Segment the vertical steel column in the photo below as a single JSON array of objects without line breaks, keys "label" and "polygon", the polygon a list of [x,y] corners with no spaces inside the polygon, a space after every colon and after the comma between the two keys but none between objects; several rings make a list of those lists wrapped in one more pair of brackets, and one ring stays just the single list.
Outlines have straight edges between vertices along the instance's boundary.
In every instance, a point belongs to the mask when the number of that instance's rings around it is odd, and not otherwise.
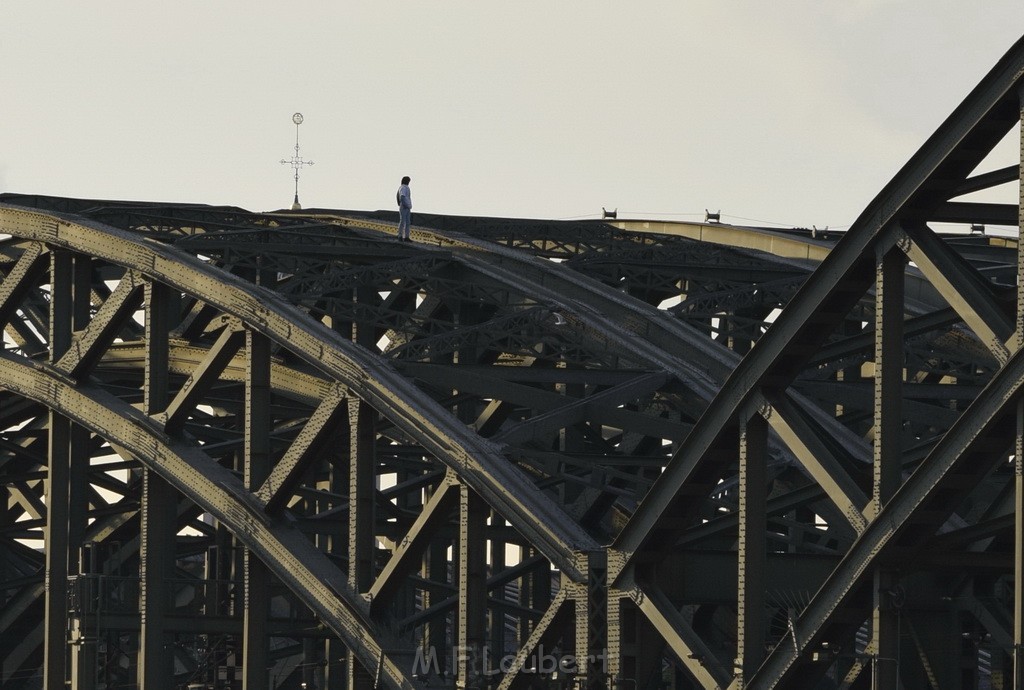
[{"label": "vertical steel column", "polygon": [[584,690],[594,690],[607,688],[608,607],[608,580],[607,553],[603,549],[587,553],[587,580],[584,599],[577,600],[576,639],[575,651],[577,672],[581,675],[576,686]]},{"label": "vertical steel column", "polygon": [[[373,581],[373,560],[375,548],[374,521],[375,475],[376,455],[375,451],[376,431],[375,427],[376,411],[366,403],[358,399],[350,399],[348,403],[350,435],[349,462],[349,587],[357,592],[367,592]],[[349,690],[367,690],[375,685],[372,670],[364,668],[351,652],[347,656],[347,666]]]},{"label": "vertical steel column", "polygon": [[44,670],[44,690],[64,690],[67,668],[66,662],[68,614],[67,606],[68,586],[68,517],[69,513],[68,490],[70,451],[71,421],[59,414],[51,411],[49,417],[49,452],[46,485],[46,524],[44,529],[45,555]]},{"label": "vertical steel column", "polygon": [[[416,612],[416,590],[412,587],[404,587],[393,596],[391,607],[393,614],[399,619],[403,619]],[[421,513],[424,507],[423,492],[420,488],[404,492],[396,497],[396,505],[412,514]],[[418,477],[418,473],[407,468],[399,467],[396,473],[397,484],[401,485]]]},{"label": "vertical steel column", "polygon": [[[67,637],[68,615],[67,604],[69,565],[69,492],[71,421],[52,410],[49,415],[49,452],[45,494],[47,511],[44,531],[45,557],[44,666],[43,690],[64,690],[67,677]],[[70,346],[72,334],[72,255],[62,249],[51,252],[50,351],[50,362],[57,362]]]},{"label": "vertical steel column", "polygon": [[[167,609],[171,594],[168,581],[174,562],[177,492],[165,481],[151,470],[143,469],[140,539],[140,644],[138,656],[138,681],[141,688],[159,687],[170,678],[173,670],[166,629]],[[168,367],[171,293],[165,285],[151,283],[146,286],[145,311],[146,359],[144,377],[144,411],[152,416],[166,409],[169,392]]]},{"label": "vertical steel column", "polygon": [[[256,491],[270,474],[270,428],[273,421],[270,413],[271,401],[271,343],[267,337],[251,330],[246,330],[246,357],[245,422],[244,478],[247,490]],[[244,554],[244,588],[242,682],[243,690],[267,690],[269,657],[268,630],[267,624],[270,612],[269,569],[247,548]]]},{"label": "vertical steel column", "polygon": [[[870,510],[870,518],[875,519],[900,486],[902,463],[902,440],[903,330],[905,255],[896,247],[887,249],[879,259],[876,268],[875,330],[874,423],[874,469],[873,498]],[[896,690],[899,684],[898,674],[899,640],[898,610],[894,606],[892,592],[898,584],[895,574],[885,566],[878,566],[874,573],[872,624],[873,636],[869,651],[872,657],[872,690]]]},{"label": "vertical steel column", "polygon": [[[523,576],[524,607],[543,612],[548,610],[552,602],[552,571],[548,562],[542,561]],[[524,617],[520,624],[520,645],[527,639],[532,632],[535,624],[531,619]],[[525,550],[524,558],[532,558],[540,555],[539,550],[529,545]]]},{"label": "vertical steel column", "polygon": [[[586,441],[584,431],[580,426],[573,424],[569,424],[563,429],[561,443],[562,451],[566,453],[582,452],[585,446]],[[569,401],[581,400],[585,398],[587,393],[587,388],[585,384],[579,383],[567,383],[563,386],[564,390],[564,394]],[[565,368],[572,369],[576,369],[580,368],[567,363]]]},{"label": "vertical steel column", "polygon": [[456,687],[461,689],[478,688],[482,686],[486,650],[487,601],[486,580],[486,524],[488,513],[488,505],[466,485],[460,485],[460,514],[458,560],[458,623],[457,676]]},{"label": "vertical steel column", "polygon": [[[374,528],[374,493],[376,486],[376,459],[375,446],[376,440],[375,409],[359,399],[350,399],[348,404],[349,412],[350,443],[349,454],[349,584],[356,592],[365,592],[371,587],[373,576],[373,554],[375,549]],[[353,338],[357,343],[372,350],[374,345],[373,321],[358,321],[352,326]],[[356,289],[357,307],[365,304],[368,311],[375,297],[370,286],[362,285]]]},{"label": "vertical steel column", "polygon": [[608,686],[614,690],[619,690],[625,680],[623,676],[624,615],[635,615],[633,611],[628,611],[628,600],[617,591],[609,589],[606,602],[608,627],[606,636],[607,643],[605,671],[608,678]]},{"label": "vertical steel column", "polygon": [[[90,461],[89,444],[91,433],[79,424],[71,424],[69,440],[70,446],[68,484],[68,573],[72,574],[81,573],[80,557],[88,522],[88,500]],[[77,619],[71,622],[70,673],[72,690],[92,690],[96,685],[98,642],[96,634],[90,635],[86,627],[95,621],[84,611]],[[73,256],[71,271],[71,333],[87,328],[91,313],[91,257],[79,254]]]},{"label": "vertical steel column", "polygon": [[[423,649],[428,658],[436,658],[438,663],[438,672],[444,676],[451,672],[449,654],[446,617],[443,613],[430,618],[425,624],[424,629]],[[448,540],[432,540],[424,556],[422,569],[426,582],[446,584],[448,580],[448,561],[447,554]],[[426,610],[444,600],[445,595],[439,588],[431,586],[424,591],[422,607]]]},{"label": "vertical steel column", "polygon": [[[862,377],[861,372],[860,364],[856,362],[850,366],[844,367],[837,370],[834,375],[836,382],[846,382],[852,384],[858,383]],[[843,320],[840,328],[840,332],[842,336],[854,336],[862,333],[862,328],[860,320],[849,316]],[[840,403],[836,403],[834,413],[837,417],[842,416],[845,412],[844,406]]]},{"label": "vertical steel column", "polygon": [[366,403],[357,399],[352,399],[348,402],[351,445],[349,472],[349,586],[357,592],[365,592],[371,587],[373,576],[373,555],[375,548],[374,527],[375,457],[375,411]]},{"label": "vertical steel column", "polygon": [[[495,511],[491,511],[491,521],[492,535],[490,543],[490,554],[491,572],[495,575],[506,568],[506,544],[502,536],[505,526],[505,520]],[[498,660],[505,655],[505,629],[506,615],[503,607],[499,605],[492,614],[490,624],[490,643],[492,658]],[[497,601],[502,603],[505,599],[505,589],[504,585],[493,592],[492,597]]]},{"label": "vertical steel column", "polygon": [[892,248],[881,257],[876,269],[874,412],[874,470],[873,499],[870,512],[873,519],[879,513],[901,484],[903,426],[902,422],[903,346],[904,279],[906,258],[900,249]]},{"label": "vertical steel column", "polygon": [[[533,605],[535,584],[534,569],[526,570],[519,581],[519,603],[523,609],[528,609]],[[517,647],[521,647],[532,631],[532,617],[521,614],[517,624]],[[520,545],[519,550],[519,557],[521,561],[534,556],[534,551],[529,545]]]},{"label": "vertical steel column", "polygon": [[[1015,690],[1024,690],[1024,399],[1017,403],[1017,422],[1015,446],[1015,537],[1014,560],[1014,611],[1013,686]],[[1018,94],[1021,118],[1018,129],[1020,133],[1018,235],[1017,314],[1016,325],[1016,343],[1018,349],[1024,346],[1024,240],[1024,174],[1024,100],[1024,88]]]},{"label": "vertical steel column", "polygon": [[49,338],[50,346],[50,362],[57,362],[69,349],[72,341],[74,306],[74,261],[73,254],[65,250],[58,249],[51,252],[51,280]]},{"label": "vertical steel column", "polygon": [[[335,448],[329,459],[327,484],[328,494],[333,497],[344,497],[348,495],[349,469],[349,452],[350,440],[347,424],[338,424],[338,429],[334,434],[335,442],[327,447]],[[325,669],[324,690],[344,690],[348,681],[347,649],[337,637],[331,636],[325,640]],[[347,557],[348,541],[348,525],[338,519],[330,526],[331,531],[324,536],[324,551],[338,557],[340,563],[342,555]],[[332,503],[331,508],[339,507]]]},{"label": "vertical steel column", "polygon": [[767,455],[768,423],[762,415],[756,412],[746,412],[740,421],[739,448],[737,583],[737,657],[735,661],[736,687],[743,687],[747,679],[751,677],[764,659],[765,647],[765,580],[767,539],[766,535]]},{"label": "vertical steel column", "polygon": [[177,296],[166,285],[149,282],[145,288],[145,325],[146,353],[144,389],[144,404],[146,413],[152,415],[160,412],[166,409],[169,396],[169,334],[171,327],[172,316],[171,312]]},{"label": "vertical steel column", "polygon": [[[90,457],[87,451],[90,435],[88,431],[79,425],[72,425],[72,441],[73,456],[71,460],[69,480],[69,500],[71,512],[69,516],[69,572],[73,574],[79,572],[79,564],[80,552],[87,525],[88,490]],[[72,268],[72,293],[71,314],[72,333],[84,330],[88,325],[90,319],[91,299],[91,257],[79,254],[74,256]]]},{"label": "vertical steel column", "polygon": [[745,322],[755,323],[759,321],[763,321],[767,314],[763,307],[754,306],[745,308],[738,307],[734,309],[731,318],[736,327],[730,339],[730,346],[733,351],[739,354],[744,355],[750,351],[756,340],[756,336],[741,325]]},{"label": "vertical steel column", "polygon": [[[1024,399],[1016,404],[1016,434],[1014,450],[1015,470],[1015,494],[1014,498],[1015,518],[1014,563],[1014,583],[1013,630],[1014,634],[1013,657],[1013,690],[1024,690]],[[1018,339],[1022,332],[1018,325]]]},{"label": "vertical steel column", "polygon": [[176,491],[154,472],[144,471],[143,478],[140,553],[140,646],[138,656],[138,678],[140,687],[165,687],[173,671],[169,636],[166,631],[166,618],[172,594],[168,581],[174,565],[175,549]]},{"label": "vertical steel column", "polygon": [[321,655],[322,646],[318,644],[318,640],[306,636],[302,641],[303,664],[300,672],[301,676],[300,687],[309,690],[321,690],[325,681],[323,662]]},{"label": "vertical steel column", "polygon": [[664,639],[630,596],[618,596],[613,599],[609,597],[608,650],[607,670],[609,687],[613,690],[636,690],[658,684],[654,678],[661,678],[663,657],[666,651]]}]

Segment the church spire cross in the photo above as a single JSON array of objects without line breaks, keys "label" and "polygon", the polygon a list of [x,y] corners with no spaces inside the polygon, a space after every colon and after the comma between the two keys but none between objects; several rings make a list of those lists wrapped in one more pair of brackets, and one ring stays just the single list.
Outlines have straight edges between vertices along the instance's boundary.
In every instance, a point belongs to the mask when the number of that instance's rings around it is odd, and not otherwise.
[{"label": "church spire cross", "polygon": [[291,117],[296,127],[296,137],[294,149],[295,153],[291,159],[284,159],[280,160],[280,164],[290,165],[294,170],[295,193],[292,210],[297,210],[301,209],[298,198],[298,187],[300,171],[303,166],[311,166],[315,162],[304,160],[300,154],[299,135],[299,126],[303,121],[303,115],[297,112]]}]

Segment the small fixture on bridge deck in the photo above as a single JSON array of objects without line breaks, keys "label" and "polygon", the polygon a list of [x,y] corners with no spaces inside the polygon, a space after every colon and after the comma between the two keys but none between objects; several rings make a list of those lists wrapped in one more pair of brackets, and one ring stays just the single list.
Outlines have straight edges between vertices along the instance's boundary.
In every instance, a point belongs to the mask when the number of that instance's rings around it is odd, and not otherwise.
[{"label": "small fixture on bridge deck", "polygon": [[617,208],[611,211],[609,211],[602,207],[602,219],[606,219],[610,218],[613,219],[617,219]]},{"label": "small fixture on bridge deck", "polygon": [[818,229],[816,226],[812,225],[811,234],[812,239],[820,239],[824,240],[829,238],[829,228],[830,227],[826,226],[822,229]]},{"label": "small fixture on bridge deck", "polygon": [[985,224],[972,223],[970,227],[970,231],[971,235],[978,234],[985,235]]},{"label": "small fixture on bridge deck", "polygon": [[706,209],[705,210],[705,222],[720,222],[720,210],[713,213]]}]

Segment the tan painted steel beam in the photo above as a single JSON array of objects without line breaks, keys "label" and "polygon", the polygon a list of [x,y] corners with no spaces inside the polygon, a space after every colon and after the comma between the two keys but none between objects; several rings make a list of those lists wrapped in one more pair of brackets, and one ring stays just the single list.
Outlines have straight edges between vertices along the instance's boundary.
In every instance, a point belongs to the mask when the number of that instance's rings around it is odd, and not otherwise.
[{"label": "tan painted steel beam", "polygon": [[906,254],[915,264],[1000,362],[1005,362],[1008,355],[1007,342],[1013,332],[1013,323],[996,302],[989,288],[965,262],[927,228],[907,228]]},{"label": "tan painted steel beam", "polygon": [[847,473],[796,408],[784,394],[772,395],[761,407],[765,418],[779,437],[790,449],[815,481],[845,517],[856,533],[862,533],[867,523],[864,512],[868,504],[868,498]]},{"label": "tan painted steel beam", "polygon": [[256,497],[265,504],[267,512],[273,512],[282,508],[290,497],[290,493],[310,461],[314,458],[317,451],[333,432],[336,425],[346,418],[348,393],[344,386],[335,386],[328,393],[303,425],[298,434],[284,454],[274,465],[263,483],[255,492]]},{"label": "tan painted steel beam", "polygon": [[572,600],[568,596],[569,587],[563,586],[558,591],[547,610],[521,646],[508,666],[508,670],[504,675],[495,690],[510,690],[515,682],[521,680],[526,673],[525,669],[530,658],[542,640],[556,624],[557,619],[566,616]]},{"label": "tan painted steel beam", "polygon": [[237,323],[225,327],[206,357],[192,373],[179,391],[169,403],[165,411],[156,417],[163,423],[167,433],[175,434],[180,432],[188,418],[194,411],[197,404],[213,385],[219,381],[220,373],[242,347],[245,341],[245,333]]},{"label": "tan painted steel beam", "polygon": [[45,271],[49,263],[49,257],[43,244],[38,242],[32,242],[25,249],[13,267],[4,277],[3,281],[0,285],[0,325],[6,326],[16,311],[20,308],[22,299],[29,290],[33,288],[36,281]]},{"label": "tan painted steel beam", "polygon": [[805,236],[760,228],[753,228],[720,223],[694,223],[670,221],[636,220],[610,221],[610,224],[623,230],[641,233],[645,232],[681,236],[712,244],[756,250],[787,258],[821,261],[829,252],[834,243],[811,238],[811,234],[808,229]]},{"label": "tan painted steel beam", "polygon": [[384,609],[389,603],[405,577],[415,569],[438,529],[450,519],[457,495],[457,481],[450,471],[433,492],[407,533],[398,545],[368,591],[371,613],[375,613]]},{"label": "tan painted steel beam", "polygon": [[137,311],[143,300],[144,284],[139,274],[129,271],[95,314],[84,330],[77,331],[69,349],[54,366],[75,380],[87,374],[104,353],[124,323],[128,319]]},{"label": "tan painted steel beam", "polygon": [[732,677],[727,668],[703,642],[668,598],[654,585],[641,586],[623,582],[628,586],[618,588],[628,592],[640,611],[644,614],[694,680],[705,690],[714,690],[727,687]]}]

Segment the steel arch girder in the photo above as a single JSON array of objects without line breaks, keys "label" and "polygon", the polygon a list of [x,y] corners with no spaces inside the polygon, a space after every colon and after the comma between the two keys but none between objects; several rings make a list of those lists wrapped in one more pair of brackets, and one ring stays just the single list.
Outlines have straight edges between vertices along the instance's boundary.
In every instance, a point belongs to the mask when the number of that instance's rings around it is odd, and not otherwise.
[{"label": "steel arch girder", "polygon": [[[848,294],[837,296],[836,303],[841,306],[853,299],[853,295],[873,280],[869,270],[869,261],[873,261],[875,252],[880,248],[889,248],[893,242],[893,236],[885,233],[891,229],[889,221],[905,213],[908,220],[919,220],[919,215],[925,213],[924,209],[945,196],[948,185],[941,180],[931,185],[924,183],[931,182],[929,177],[919,188],[920,194],[913,192],[902,200],[887,199],[889,203],[896,203],[896,209],[885,209],[883,204],[880,208],[878,217],[884,219],[871,231],[879,233],[861,247],[862,251],[847,267],[847,271],[839,281],[839,289]],[[801,359],[806,353],[788,345],[806,322],[796,321],[786,321],[787,317],[783,317],[779,324],[788,324],[789,334],[777,337],[774,342],[782,347],[773,355],[769,355],[762,363],[766,365],[763,370],[747,369],[737,375],[745,375],[748,380],[734,386],[734,392],[754,379],[754,387],[770,388],[786,386],[786,376],[793,370],[786,361],[776,366],[780,358]],[[823,283],[819,281],[816,287],[816,297],[803,296],[803,306],[820,304],[817,298],[824,299],[822,292],[831,294],[828,289],[822,287]],[[942,168],[942,161],[938,159],[922,162],[926,168],[929,164],[932,170]],[[746,399],[741,398],[732,400],[738,407],[748,403]],[[727,421],[726,426],[720,428],[727,435],[732,434]],[[833,269],[843,268],[842,262],[830,264]],[[966,134],[961,133],[958,140],[969,139],[970,131]],[[991,139],[990,134],[978,135],[979,139]],[[955,189],[962,189],[965,184],[959,183]],[[634,553],[626,549],[626,558]],[[771,337],[763,342],[772,343]],[[872,234],[865,231],[860,235]],[[1005,113],[999,116],[1006,119]],[[841,311],[837,306],[836,313]],[[857,226],[863,228],[865,224]]]},{"label": "steel arch girder", "polygon": [[[646,547],[681,487],[697,475],[716,475],[701,459],[733,424],[738,410],[759,387],[787,387],[794,374],[793,363],[806,361],[827,332],[828,314],[844,314],[874,281],[875,255],[898,242],[900,218],[907,215],[918,223],[927,209],[941,204],[1019,118],[1018,93],[1024,78],[1024,39],[1020,40],[862,213],[846,235],[826,257],[754,349],[739,365],[715,398],[704,417],[617,538],[614,546],[629,558]],[[990,144],[983,152],[966,146],[978,138]],[[990,117],[996,119],[1000,126],[982,127]],[[961,172],[960,177],[947,177],[947,167]]]},{"label": "steel arch girder", "polygon": [[[855,296],[864,293],[875,279],[872,273],[877,258],[898,243],[907,252],[903,229],[918,228],[957,188],[957,184],[1020,117],[1021,86],[1024,82],[1024,40],[1018,42],[921,150],[872,203],[785,310],[753,352],[744,359],[614,544],[623,550],[625,583],[639,553],[649,549],[667,520],[679,520],[679,511],[671,508],[686,495],[701,495],[720,474],[715,448],[721,444],[734,445],[735,428],[741,409],[757,392],[784,389],[792,382],[796,363],[806,362],[818,338],[804,339],[810,329],[829,330],[837,322],[827,314],[839,315]],[[968,474],[975,479],[1006,457],[998,451],[1012,442],[1004,436],[1001,446],[985,447],[986,435],[1014,413],[1010,409],[1020,395],[1020,379],[1024,371],[1013,343],[1006,343],[1009,349],[1005,366],[887,507],[873,521],[797,623],[803,637],[794,646],[779,644],[751,682],[751,687],[786,687],[811,680],[795,676],[793,666],[813,641],[820,640],[825,626],[872,566],[884,557],[907,563],[907,551],[897,558],[891,541],[916,528],[915,536],[930,534],[953,509],[950,492],[935,499],[954,470],[960,480],[976,445],[982,446],[990,465],[978,461]],[[990,336],[988,324],[999,321],[993,308],[992,315],[980,320],[982,341]],[[981,295],[966,277],[962,289],[980,302]],[[954,482],[959,497],[974,484],[967,480]],[[957,289],[956,279],[945,275],[947,295]],[[682,507],[684,525],[695,517],[690,508]],[[1006,326],[1002,324],[998,340],[1006,340]]]},{"label": "steel arch girder", "polygon": [[82,219],[61,217],[32,210],[0,205],[0,229],[11,234],[92,255],[137,271],[197,297],[268,336],[347,387],[403,429],[452,469],[547,557],[574,580],[585,576],[585,552],[598,547],[595,541],[502,456],[499,448],[469,431],[382,360],[362,350],[311,319],[274,293],[254,286],[233,275],[223,273],[173,249],[154,243],[144,242],[129,233]]},{"label": "steel arch girder", "polygon": [[85,386],[74,387],[44,366],[26,364],[13,357],[1,355],[4,366],[0,368],[0,385],[63,415],[126,452],[175,486],[181,493],[219,519],[284,582],[355,652],[367,668],[382,668],[393,688],[418,688],[404,670],[412,668],[413,649],[400,656],[394,652],[405,647],[370,620],[368,603],[349,589],[345,577],[303,534],[283,521],[266,515],[239,478],[195,447],[167,437],[155,422],[115,396]]}]

